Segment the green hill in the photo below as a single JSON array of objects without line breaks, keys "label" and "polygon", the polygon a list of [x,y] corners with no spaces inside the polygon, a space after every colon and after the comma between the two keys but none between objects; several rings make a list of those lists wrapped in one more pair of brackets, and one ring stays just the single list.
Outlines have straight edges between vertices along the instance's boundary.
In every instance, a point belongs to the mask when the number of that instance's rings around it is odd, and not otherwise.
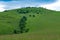
[{"label": "green hill", "polygon": [[[25,8],[16,9],[10,10],[5,10],[4,12],[0,12],[0,36],[1,34],[0,39],[3,40],[21,40],[19,39],[24,40],[60,40],[59,36],[60,38],[59,34],[60,36],[60,12],[51,10],[48,10],[44,8],[38,7],[40,8],[34,7],[27,7]],[[14,33],[15,28],[17,31],[19,28],[19,23],[21,19],[23,16],[27,17],[26,26],[25,24],[26,28],[29,28],[29,31],[26,33],[20,34],[20,33],[15,35],[15,34]],[[14,35],[3,35],[2,37],[2,34],[14,34]]]}]

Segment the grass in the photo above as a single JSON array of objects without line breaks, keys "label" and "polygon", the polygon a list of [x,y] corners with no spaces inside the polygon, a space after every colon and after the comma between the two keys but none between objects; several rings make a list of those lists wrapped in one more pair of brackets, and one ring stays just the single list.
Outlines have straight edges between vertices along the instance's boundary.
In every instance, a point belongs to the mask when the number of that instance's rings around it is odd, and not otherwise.
[{"label": "grass", "polygon": [[[8,10],[10,11],[0,13],[0,40],[60,40],[60,12],[49,10],[41,8],[38,8],[34,9],[36,8],[29,8],[29,9],[34,11],[32,13],[32,11],[28,13],[24,14],[20,14],[17,12],[15,11],[18,9],[14,10]],[[26,27],[30,29],[28,33],[18,34],[13,34],[13,30],[17,28],[18,28],[19,23],[20,19],[24,16],[28,17],[27,18],[26,24],[27,22]],[[40,10],[40,9],[43,11],[40,11],[38,15],[36,12],[36,9],[38,9]],[[34,18],[33,16],[34,14],[35,16]],[[31,16],[29,16],[30,14]],[[24,9],[23,8],[23,10],[24,10]],[[26,9],[25,8],[25,10],[26,10]],[[28,10],[28,9],[27,8],[27,10]],[[41,15],[41,13],[42,13],[42,14]],[[5,34],[5,35],[4,36],[4,34]],[[11,35],[8,35],[9,34]]]},{"label": "grass", "polygon": [[27,34],[20,34],[22,35],[18,34],[10,35],[6,35],[0,36],[0,40],[60,40],[60,35],[58,34],[46,34],[34,33],[29,33]]}]

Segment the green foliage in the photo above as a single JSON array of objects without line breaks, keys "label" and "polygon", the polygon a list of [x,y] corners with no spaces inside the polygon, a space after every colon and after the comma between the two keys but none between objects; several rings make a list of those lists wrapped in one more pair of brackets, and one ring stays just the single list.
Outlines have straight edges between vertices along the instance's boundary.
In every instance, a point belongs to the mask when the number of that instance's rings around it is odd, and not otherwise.
[{"label": "green foliage", "polygon": [[31,15],[28,16],[31,17]]},{"label": "green foliage", "polygon": [[[20,33],[20,25],[22,29],[24,28],[24,30],[29,30],[29,31],[24,31],[24,32],[28,32],[29,33],[33,32],[34,33],[35,32],[43,33],[43,34],[47,32],[46,30],[48,30],[49,31],[50,30],[50,32],[48,32],[49,33],[51,32],[52,33],[52,32],[55,32],[57,30],[58,33],[60,29],[60,25],[59,24],[60,24],[60,12],[56,12],[56,11],[48,10],[43,8],[36,8],[36,7],[27,7],[27,8],[20,8],[20,9],[8,10],[7,12],[2,12],[0,13],[0,36],[1,34],[14,34],[14,33],[17,33],[17,34]],[[22,13],[21,14],[15,10],[19,10],[20,11],[21,10],[25,11],[25,10],[29,12],[25,14],[22,14]],[[24,18],[27,17],[28,19],[28,20]],[[32,16],[35,15],[35,17]],[[24,20],[27,20],[27,21],[24,21]],[[37,14],[38,12],[39,14]],[[54,31],[52,31],[53,29]],[[22,16],[25,16],[25,17]],[[29,15],[31,15],[29,16]],[[55,29],[57,29],[55,30]],[[48,15],[47,14],[48,14]],[[30,16],[31,16],[31,17]],[[23,18],[23,19],[22,19]],[[50,29],[51,29],[51,30]]]},{"label": "green foliage", "polygon": [[27,17],[23,16],[21,20],[20,21],[19,28],[20,26],[20,33],[24,33],[24,31],[28,32],[27,28],[26,30],[26,25]]},{"label": "green foliage", "polygon": [[22,8],[17,10],[17,13],[21,14],[32,13],[38,13],[36,14],[42,13],[40,14],[44,13],[41,11],[47,12],[45,11],[46,9],[34,7],[25,7],[27,8]]},{"label": "green foliage", "polygon": [[27,17],[23,16],[20,21],[19,24],[19,30],[14,30],[14,32],[15,34],[20,33],[28,32],[29,30],[30,29],[26,29],[26,25]]},{"label": "green foliage", "polygon": [[[20,8],[20,9],[8,10],[7,12],[2,12],[0,13],[0,40],[60,40],[60,36],[59,35],[60,35],[60,12],[57,11],[48,10],[43,8],[36,8],[36,7],[27,7],[27,8]],[[28,13],[25,14],[23,13],[23,14],[16,11],[16,10],[24,10],[24,11],[26,10],[29,11]],[[1,35],[1,34],[14,34],[14,35]],[[35,17],[32,16],[35,15]],[[23,34],[20,34],[20,33],[23,33]],[[25,32],[27,32],[26,34]],[[24,16],[26,16],[24,17]],[[47,14],[48,14],[48,15]],[[27,19],[28,19],[28,20]],[[19,33],[19,34],[18,34]],[[16,34],[16,35],[15,35]]]},{"label": "green foliage", "polygon": [[32,16],[35,17],[35,15]]}]

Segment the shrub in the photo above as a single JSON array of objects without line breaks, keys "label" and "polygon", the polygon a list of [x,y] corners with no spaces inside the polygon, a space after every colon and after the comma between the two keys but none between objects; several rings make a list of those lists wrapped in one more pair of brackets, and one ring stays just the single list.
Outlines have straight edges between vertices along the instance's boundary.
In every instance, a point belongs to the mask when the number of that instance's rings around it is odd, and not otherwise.
[{"label": "shrub", "polygon": [[39,14],[38,12],[37,14]]},{"label": "shrub", "polygon": [[17,34],[17,32],[18,31],[14,30],[14,33]]},{"label": "shrub", "polygon": [[31,17],[31,15],[28,16]]},{"label": "shrub", "polygon": [[25,32],[28,32],[29,30],[30,29],[26,29]]},{"label": "shrub", "polygon": [[35,15],[32,16],[35,17]]}]

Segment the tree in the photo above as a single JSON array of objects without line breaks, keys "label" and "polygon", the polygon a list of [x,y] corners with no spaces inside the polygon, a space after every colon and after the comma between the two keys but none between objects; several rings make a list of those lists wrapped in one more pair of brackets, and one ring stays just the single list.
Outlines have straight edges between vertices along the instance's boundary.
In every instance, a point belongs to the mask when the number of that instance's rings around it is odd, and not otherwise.
[{"label": "tree", "polygon": [[28,32],[29,30],[30,29],[26,28],[26,25],[27,17],[23,16],[20,21],[19,24],[19,25],[18,29],[15,29],[14,32],[15,34],[20,33]]},{"label": "tree", "polygon": [[27,28],[26,30],[26,25],[27,17],[23,16],[21,20],[20,21],[19,25],[20,31],[20,33],[28,32]]}]

